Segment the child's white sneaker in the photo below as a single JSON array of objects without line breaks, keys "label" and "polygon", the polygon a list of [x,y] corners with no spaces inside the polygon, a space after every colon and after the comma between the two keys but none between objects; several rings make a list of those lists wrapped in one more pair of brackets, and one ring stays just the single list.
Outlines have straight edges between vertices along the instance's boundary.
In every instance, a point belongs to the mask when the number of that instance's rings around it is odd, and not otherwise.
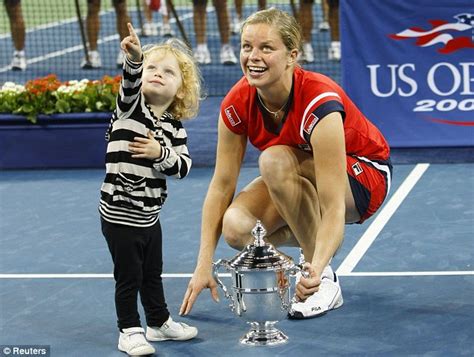
[{"label": "child's white sneaker", "polygon": [[174,340],[181,341],[188,340],[193,338],[197,335],[198,331],[196,327],[190,326],[184,323],[179,322],[179,323],[172,320],[171,315],[168,320],[160,327],[147,327],[146,338],[150,341],[155,341]]},{"label": "child's white sneaker", "polygon": [[123,329],[123,332],[120,332],[120,335],[118,345],[119,350],[126,353],[131,356],[138,356],[147,355],[155,353],[155,349],[145,338],[144,329],[140,327],[133,327],[131,328]]},{"label": "child's white sneaker", "polygon": [[293,302],[289,312],[289,318],[302,319],[316,317],[324,314],[329,311],[342,306],[343,302],[342,292],[340,286],[338,278],[329,265],[324,270],[321,279],[320,289],[303,302]]}]

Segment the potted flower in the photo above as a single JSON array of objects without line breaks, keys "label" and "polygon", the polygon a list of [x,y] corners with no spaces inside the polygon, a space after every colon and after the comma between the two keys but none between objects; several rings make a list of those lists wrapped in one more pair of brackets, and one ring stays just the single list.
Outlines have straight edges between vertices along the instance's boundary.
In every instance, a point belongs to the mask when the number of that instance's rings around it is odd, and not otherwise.
[{"label": "potted flower", "polygon": [[36,123],[39,116],[44,115],[71,113],[81,113],[110,112],[114,110],[115,106],[116,96],[118,92],[121,78],[120,76],[113,77],[105,76],[100,80],[92,80],[84,79],[80,81],[74,80],[61,83],[56,76],[52,74],[45,77],[28,81],[24,86],[10,82],[6,82],[0,90],[0,113],[7,114],[16,114],[24,116],[32,123]]},{"label": "potted flower", "polygon": [[32,80],[23,85],[7,82],[0,89],[0,156],[0,169],[53,168],[103,167],[106,147],[105,133],[115,106],[116,97],[120,86],[120,77],[104,77],[100,80],[87,80],[60,82],[54,74],[41,78]]}]

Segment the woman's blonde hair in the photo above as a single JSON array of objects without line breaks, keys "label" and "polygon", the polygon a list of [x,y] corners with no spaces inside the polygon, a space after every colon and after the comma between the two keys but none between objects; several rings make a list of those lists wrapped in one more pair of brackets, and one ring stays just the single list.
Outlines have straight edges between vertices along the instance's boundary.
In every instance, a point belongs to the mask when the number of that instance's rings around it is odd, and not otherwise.
[{"label": "woman's blonde hair", "polygon": [[177,120],[185,119],[189,119],[197,115],[199,108],[200,102],[204,97],[202,90],[202,75],[189,47],[181,40],[174,38],[160,44],[148,45],[143,47],[144,62],[152,54],[158,52],[171,53],[177,59],[181,73],[182,81],[182,85],[179,91],[181,95],[176,97],[168,109],[168,110]]},{"label": "woman's blonde hair", "polygon": [[302,41],[301,28],[294,17],[282,10],[272,7],[267,9],[256,12],[249,16],[243,23],[241,27],[241,33],[247,25],[264,23],[276,28],[284,44],[288,51],[295,50],[293,49],[301,50],[302,46]]}]

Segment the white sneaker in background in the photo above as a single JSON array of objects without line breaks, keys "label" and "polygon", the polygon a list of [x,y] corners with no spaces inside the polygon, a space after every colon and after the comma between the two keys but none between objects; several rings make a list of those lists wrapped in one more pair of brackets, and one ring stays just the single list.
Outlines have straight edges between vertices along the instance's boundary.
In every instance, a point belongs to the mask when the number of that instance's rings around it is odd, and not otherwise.
[{"label": "white sneaker in background", "polygon": [[152,36],[157,36],[158,34],[158,32],[157,25],[151,22],[145,22],[147,23],[143,24],[143,34],[141,34],[145,37]]},{"label": "white sneaker in background", "polygon": [[330,27],[328,22],[326,21],[324,21],[320,23],[319,24],[318,28],[320,32],[324,32],[329,30]]},{"label": "white sneaker in background", "polygon": [[220,56],[220,60],[221,64],[228,65],[233,65],[237,64],[238,61],[230,44],[225,44],[221,46]]},{"label": "white sneaker in background", "polygon": [[26,58],[24,50],[20,51],[15,50],[13,53],[11,65],[11,69],[15,71],[22,71],[26,70],[27,65],[26,60]]},{"label": "white sneaker in background", "polygon": [[314,53],[313,48],[310,42],[305,42],[303,45],[303,61],[307,63],[313,63],[314,61]]},{"label": "white sneaker in background", "polygon": [[144,329],[140,327],[133,327],[131,328],[123,329],[123,332],[120,332],[120,335],[118,345],[119,350],[126,353],[131,356],[136,356],[147,355],[155,353],[155,349],[145,338]]},{"label": "white sneaker in background", "polygon": [[120,50],[117,56],[116,63],[117,68],[122,68],[125,57],[124,52]]},{"label": "white sneaker in background", "polygon": [[338,41],[332,41],[328,51],[328,59],[332,61],[340,61],[341,59],[341,43]]},{"label": "white sneaker in background", "polygon": [[191,339],[195,337],[198,333],[197,328],[188,325],[184,323],[179,323],[172,320],[171,315],[168,320],[160,327],[147,327],[146,338],[150,341],[156,341],[173,340],[182,341]]},{"label": "white sneaker in background", "polygon": [[194,57],[199,64],[210,64],[211,62],[211,58],[210,53],[206,44],[198,44],[198,45],[194,52]]},{"label": "white sneaker in background", "polygon": [[342,306],[343,302],[342,292],[340,286],[338,278],[329,265],[324,270],[321,279],[321,283],[318,291],[312,295],[303,302],[292,302],[292,303],[289,313],[289,317],[295,319],[301,319],[317,317],[324,314],[329,311]]},{"label": "white sneaker in background", "polygon": [[163,37],[173,37],[174,35],[174,33],[172,29],[170,24],[168,23],[163,23],[162,27],[161,28],[160,35]]},{"label": "white sneaker in background", "polygon": [[84,58],[81,63],[81,68],[86,69],[92,69],[99,68],[102,66],[101,59],[99,52],[96,50],[92,51],[89,51],[89,61],[88,59]]},{"label": "white sneaker in background", "polygon": [[232,22],[231,27],[231,33],[235,35],[240,33],[241,26],[242,22],[242,20],[236,17],[235,17]]}]

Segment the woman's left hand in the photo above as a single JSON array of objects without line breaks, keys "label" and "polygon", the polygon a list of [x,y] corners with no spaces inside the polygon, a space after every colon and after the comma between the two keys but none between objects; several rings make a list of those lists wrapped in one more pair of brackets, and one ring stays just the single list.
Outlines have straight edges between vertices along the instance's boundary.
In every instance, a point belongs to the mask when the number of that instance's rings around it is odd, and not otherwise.
[{"label": "woman's left hand", "polygon": [[299,301],[304,301],[313,294],[318,291],[321,281],[320,276],[317,275],[313,267],[307,262],[306,262],[303,267],[306,273],[307,277],[302,276],[299,282],[296,286],[295,291],[297,297]]},{"label": "woman's left hand", "polygon": [[129,144],[129,149],[132,154],[132,158],[144,158],[154,160],[160,157],[162,148],[159,142],[154,138],[153,134],[150,130],[147,135],[147,138],[137,137],[134,138],[134,141]]}]

